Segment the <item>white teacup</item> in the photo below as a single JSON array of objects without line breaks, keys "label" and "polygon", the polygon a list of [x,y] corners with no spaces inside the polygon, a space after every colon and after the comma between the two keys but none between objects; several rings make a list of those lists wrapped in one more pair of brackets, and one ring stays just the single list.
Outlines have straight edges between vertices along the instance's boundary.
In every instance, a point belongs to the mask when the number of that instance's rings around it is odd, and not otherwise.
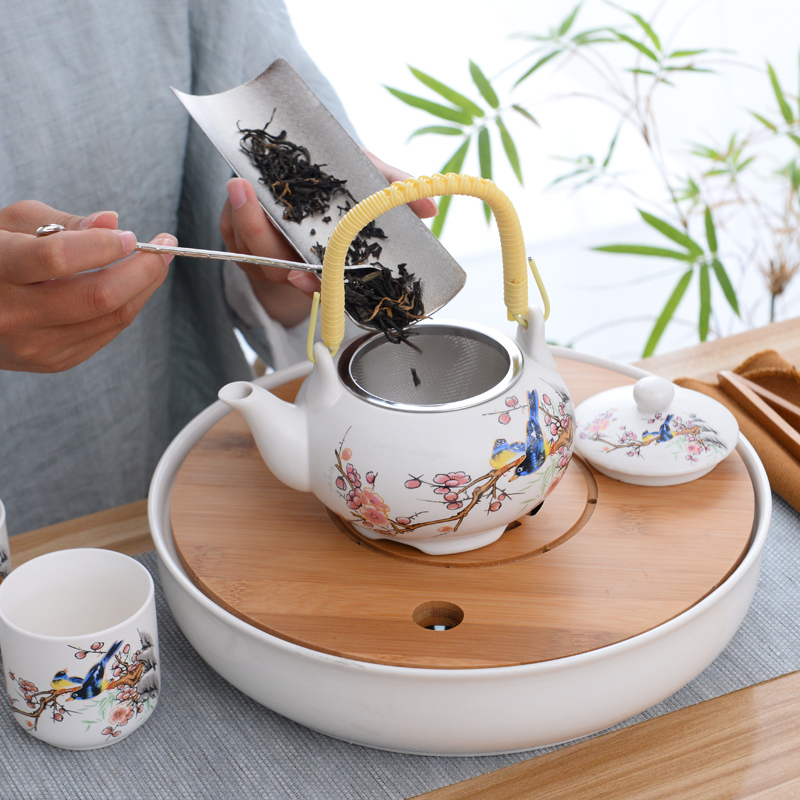
[{"label": "white teacup", "polygon": [[6,521],[6,515],[5,508],[1,500],[0,503],[0,584],[11,571],[11,566],[9,542]]},{"label": "white teacup", "polygon": [[58,747],[76,750],[100,749],[124,738],[146,722],[156,705],[160,688],[156,614],[153,581],[148,571],[134,559],[113,551],[87,548],[52,552],[20,565],[0,584],[0,644],[8,694],[15,719],[34,737]]}]

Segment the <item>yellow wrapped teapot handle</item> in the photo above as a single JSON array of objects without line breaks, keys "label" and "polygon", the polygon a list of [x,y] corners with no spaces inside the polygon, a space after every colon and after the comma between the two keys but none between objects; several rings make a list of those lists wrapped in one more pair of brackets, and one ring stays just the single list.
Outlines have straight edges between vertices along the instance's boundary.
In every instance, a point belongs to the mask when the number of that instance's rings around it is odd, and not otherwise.
[{"label": "yellow wrapped teapot handle", "polygon": [[[504,299],[510,320],[516,319],[520,324],[527,325],[524,315],[528,307],[527,284],[527,260],[521,227],[517,213],[508,197],[491,180],[466,175],[450,174],[435,174],[396,182],[358,203],[337,224],[326,247],[321,278],[321,332],[323,342],[334,355],[337,351],[344,336],[345,325],[344,302],[344,276],[346,255],[353,240],[363,228],[382,214],[392,209],[421,198],[451,195],[464,195],[476,197],[487,203],[494,214],[501,240],[504,280]],[[547,315],[549,307],[546,293],[532,259],[530,265],[545,303]]]}]

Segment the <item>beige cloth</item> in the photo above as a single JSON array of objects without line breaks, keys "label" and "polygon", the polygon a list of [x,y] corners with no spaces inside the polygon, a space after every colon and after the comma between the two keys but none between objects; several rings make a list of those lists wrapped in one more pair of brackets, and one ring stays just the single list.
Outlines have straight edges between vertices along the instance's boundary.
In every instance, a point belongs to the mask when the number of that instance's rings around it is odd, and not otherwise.
[{"label": "beige cloth", "polygon": [[[742,433],[753,446],[765,467],[772,489],[800,512],[800,462],[716,383],[709,383],[690,378],[679,378],[674,382],[681,386],[704,393],[726,406],[736,417]],[[738,374],[800,407],[800,372],[772,349],[753,354],[734,370]]]}]

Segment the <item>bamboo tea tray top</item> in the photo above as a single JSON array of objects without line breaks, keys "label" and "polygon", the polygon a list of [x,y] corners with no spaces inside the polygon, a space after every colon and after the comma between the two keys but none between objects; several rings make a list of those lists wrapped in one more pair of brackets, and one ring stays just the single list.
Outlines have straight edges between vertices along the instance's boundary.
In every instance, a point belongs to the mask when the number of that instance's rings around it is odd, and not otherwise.
[{"label": "bamboo tea tray top", "polygon": [[[756,513],[752,478],[737,451],[732,453],[707,476],[680,486],[653,488],[624,484],[601,475],[576,458],[537,515],[523,519],[489,547],[450,556],[430,556],[397,542],[367,540],[325,509],[314,495],[289,490],[268,471],[240,414],[229,413],[202,436],[182,463],[171,493],[171,519],[176,548],[189,577],[204,594],[233,615],[270,634],[310,649],[353,660],[405,667],[450,669],[503,667],[558,659],[612,645],[658,626],[683,613],[724,582],[747,552]],[[634,382],[635,378],[583,361],[560,358],[557,364],[576,404],[599,391]],[[274,391],[291,400],[299,380]]]}]

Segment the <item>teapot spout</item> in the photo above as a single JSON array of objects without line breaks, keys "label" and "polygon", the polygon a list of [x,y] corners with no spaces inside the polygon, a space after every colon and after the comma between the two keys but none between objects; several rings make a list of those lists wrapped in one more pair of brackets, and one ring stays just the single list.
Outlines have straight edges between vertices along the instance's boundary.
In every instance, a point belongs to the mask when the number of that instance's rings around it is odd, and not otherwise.
[{"label": "teapot spout", "polygon": [[220,400],[241,413],[250,429],[260,454],[267,466],[278,479],[289,487],[298,491],[310,491],[309,457],[307,415],[304,407],[285,402],[258,385],[244,381],[237,381],[222,387],[218,394]]}]

